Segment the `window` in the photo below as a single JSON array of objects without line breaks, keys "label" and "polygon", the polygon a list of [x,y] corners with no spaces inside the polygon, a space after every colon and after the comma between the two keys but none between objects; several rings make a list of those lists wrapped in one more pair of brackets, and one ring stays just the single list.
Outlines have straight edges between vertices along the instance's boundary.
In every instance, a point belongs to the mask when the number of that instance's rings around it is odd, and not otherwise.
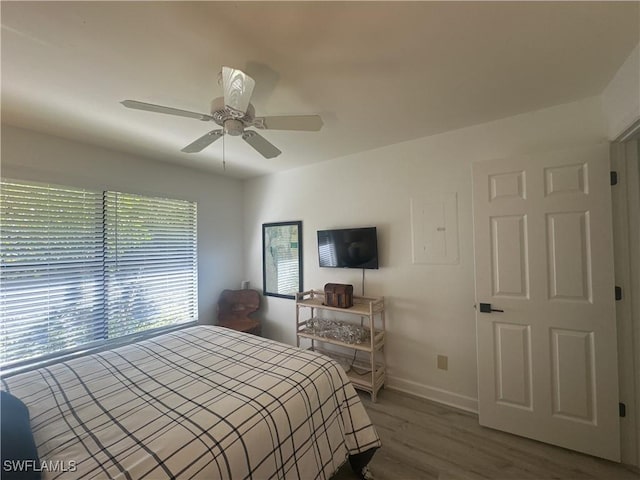
[{"label": "window", "polygon": [[197,320],[196,204],[191,202],[135,195],[2,180],[0,195],[0,365],[4,366],[72,350],[81,346],[155,328]]}]

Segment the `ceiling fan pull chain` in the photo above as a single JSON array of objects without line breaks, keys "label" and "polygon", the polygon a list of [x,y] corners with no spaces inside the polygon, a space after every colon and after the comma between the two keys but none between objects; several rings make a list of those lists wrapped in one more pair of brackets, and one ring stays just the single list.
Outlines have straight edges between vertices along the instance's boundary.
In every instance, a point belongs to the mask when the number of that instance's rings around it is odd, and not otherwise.
[{"label": "ceiling fan pull chain", "polygon": [[222,159],[223,167],[223,171],[226,171],[226,166],[225,143],[225,139],[226,135],[223,134],[222,138],[223,146],[223,161]]}]

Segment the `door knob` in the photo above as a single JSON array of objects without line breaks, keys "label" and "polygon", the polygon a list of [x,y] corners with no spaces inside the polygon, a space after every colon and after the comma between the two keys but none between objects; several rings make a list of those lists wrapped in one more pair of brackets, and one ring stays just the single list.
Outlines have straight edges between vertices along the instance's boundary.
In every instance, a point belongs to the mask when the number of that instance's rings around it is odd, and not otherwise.
[{"label": "door knob", "polygon": [[490,303],[480,303],[480,312],[483,313],[500,312],[504,312],[504,310],[498,309],[493,309]]}]

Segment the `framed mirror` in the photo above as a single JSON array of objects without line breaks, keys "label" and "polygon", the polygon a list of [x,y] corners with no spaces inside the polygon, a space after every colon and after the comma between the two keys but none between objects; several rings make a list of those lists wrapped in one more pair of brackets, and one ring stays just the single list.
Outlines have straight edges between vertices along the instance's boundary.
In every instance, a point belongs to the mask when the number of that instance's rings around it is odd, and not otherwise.
[{"label": "framed mirror", "polygon": [[294,299],[295,293],[303,291],[302,268],[302,221],[290,221],[288,222],[266,223],[262,225],[263,271],[263,295]]}]

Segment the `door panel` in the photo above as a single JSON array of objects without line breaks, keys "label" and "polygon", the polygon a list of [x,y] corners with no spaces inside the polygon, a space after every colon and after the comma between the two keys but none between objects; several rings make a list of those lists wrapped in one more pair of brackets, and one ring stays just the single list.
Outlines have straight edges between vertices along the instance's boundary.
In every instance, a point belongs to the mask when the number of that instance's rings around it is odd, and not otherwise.
[{"label": "door panel", "polygon": [[587,184],[585,179],[587,174],[587,165],[583,164],[577,164],[575,165],[567,165],[558,167],[546,168],[544,172],[545,174],[545,192],[546,196],[565,193],[580,193],[587,194],[586,187]]},{"label": "door panel", "polygon": [[550,300],[570,300],[591,302],[591,275],[590,260],[592,256],[589,239],[591,235],[589,217],[589,212],[559,212],[547,214],[547,240],[548,270],[550,290],[549,294]]},{"label": "door panel", "polygon": [[498,201],[518,199],[526,199],[525,188],[526,185],[523,171],[503,173],[489,176],[490,188],[490,201]]},{"label": "door panel", "polygon": [[619,434],[616,338],[608,145],[595,146],[473,164],[474,186],[474,224],[477,301],[491,304],[504,312],[476,313],[478,352],[479,415],[481,424],[613,460],[619,460]]},{"label": "door panel", "polygon": [[593,347],[594,337],[593,332],[584,332],[556,329],[552,329],[552,360],[553,378],[552,382],[553,412],[554,416],[561,416],[568,420],[585,421],[595,425],[596,421],[593,407],[595,403],[595,382],[593,366],[595,359],[593,355]]},{"label": "door panel", "polygon": [[531,385],[531,360],[530,331],[529,326],[494,323],[495,335],[497,392],[496,397],[498,402],[512,406],[528,408],[532,408]]},{"label": "door panel", "polygon": [[526,233],[526,216],[520,215],[510,215],[512,216],[491,217],[491,244],[493,295],[498,296],[528,297],[528,275]]}]

